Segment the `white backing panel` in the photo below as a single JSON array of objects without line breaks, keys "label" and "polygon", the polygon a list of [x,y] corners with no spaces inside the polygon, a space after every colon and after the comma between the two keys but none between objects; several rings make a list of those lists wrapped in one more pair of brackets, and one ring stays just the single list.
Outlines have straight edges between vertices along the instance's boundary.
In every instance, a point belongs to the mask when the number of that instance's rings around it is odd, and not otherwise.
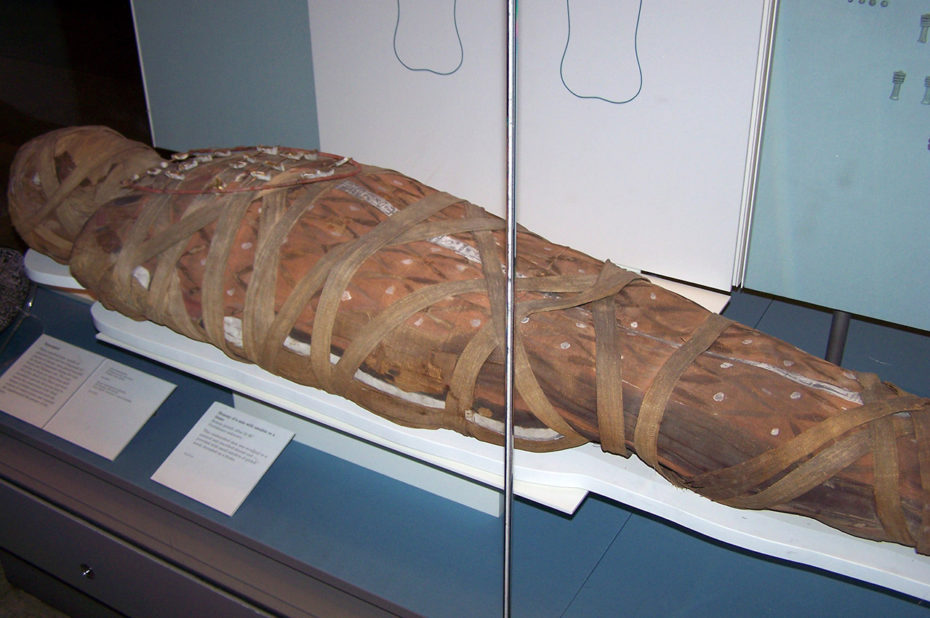
[{"label": "white backing panel", "polygon": [[[362,162],[396,169],[427,184],[471,201],[501,215],[505,199],[505,6],[494,0],[475,0],[454,4],[453,0],[401,0],[399,25],[397,3],[380,0],[339,1],[309,0],[317,105],[322,150],[351,156]],[[407,68],[428,68],[441,73],[453,71],[461,58],[461,67],[449,76]],[[463,43],[459,49],[456,27]]]},{"label": "white backing panel", "polygon": [[[602,259],[719,289],[729,289],[735,260],[748,147],[753,109],[753,97],[764,2],[735,0],[707,3],[657,1],[645,2],[604,0],[571,0],[571,36],[569,40],[567,3],[563,0],[538,0],[521,4],[519,42],[519,220],[532,230]],[[630,102],[619,104],[576,95]]]},{"label": "white backing panel", "polygon": [[[529,229],[599,258],[720,289],[729,289],[736,256],[748,148],[756,148],[750,138],[758,57],[766,0],[683,3],[626,1],[529,0],[520,3],[518,18],[518,220]],[[395,169],[502,214],[505,194],[505,12],[503,4],[489,0],[423,0],[334,2],[309,0],[321,148]],[[641,67],[643,88],[629,103],[620,105],[574,96],[563,84],[559,71],[564,50],[564,80],[577,93],[624,100],[637,92]],[[572,43],[567,47],[569,6],[572,12]]]}]

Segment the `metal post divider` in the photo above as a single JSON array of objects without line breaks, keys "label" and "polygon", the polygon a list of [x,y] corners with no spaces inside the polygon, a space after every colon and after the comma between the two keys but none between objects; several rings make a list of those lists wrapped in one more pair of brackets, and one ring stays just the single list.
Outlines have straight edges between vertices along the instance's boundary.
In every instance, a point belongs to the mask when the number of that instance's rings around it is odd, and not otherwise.
[{"label": "metal post divider", "polygon": [[507,235],[506,252],[507,267],[506,272],[505,353],[505,399],[506,405],[504,459],[504,519],[503,616],[509,616],[511,603],[511,543],[513,495],[513,414],[514,392],[514,287],[516,260],[516,211],[515,207],[516,189],[516,130],[516,22],[517,0],[509,0],[507,7],[507,85],[506,89],[507,109],[507,160],[506,231]]}]

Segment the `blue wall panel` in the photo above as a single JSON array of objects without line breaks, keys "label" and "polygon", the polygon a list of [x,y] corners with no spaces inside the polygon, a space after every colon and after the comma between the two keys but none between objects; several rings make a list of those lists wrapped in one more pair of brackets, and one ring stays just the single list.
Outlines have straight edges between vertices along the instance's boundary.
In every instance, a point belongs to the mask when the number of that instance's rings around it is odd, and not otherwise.
[{"label": "blue wall panel", "polygon": [[[746,284],[748,288],[923,329],[930,329],[930,150],[930,105],[924,102],[930,73],[930,44],[920,42],[922,15],[930,13],[929,1],[782,0],[779,11],[757,198],[753,216]],[[907,76],[893,100],[893,74],[902,70]]]},{"label": "blue wall panel", "polygon": [[308,11],[306,1],[255,2],[250,0],[225,0],[219,3],[184,0],[133,0],[133,7],[154,142],[156,146],[177,150],[216,146],[279,144],[308,148],[319,147]]}]

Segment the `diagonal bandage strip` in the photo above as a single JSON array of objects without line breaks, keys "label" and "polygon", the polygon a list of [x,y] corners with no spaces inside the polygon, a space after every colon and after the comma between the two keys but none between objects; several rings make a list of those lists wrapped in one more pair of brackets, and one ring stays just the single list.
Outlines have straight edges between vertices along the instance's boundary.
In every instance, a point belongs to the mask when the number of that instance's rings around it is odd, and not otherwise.
[{"label": "diagonal bandage strip", "polygon": [[[873,457],[873,471],[874,475],[873,490],[877,514],[885,530],[894,541],[909,545],[915,545],[914,540],[908,527],[903,508],[899,488],[899,472],[897,438],[893,416],[885,416],[872,422],[869,428]],[[881,399],[883,387],[881,380],[875,374],[863,374],[860,379],[865,387],[863,394],[864,403],[869,404]]]},{"label": "diagonal bandage strip", "polygon": [[[619,268],[610,262],[606,262],[594,283],[574,294],[552,299],[546,298],[519,303],[516,312],[518,319],[540,312],[560,310],[611,299],[628,284],[640,278],[637,274]],[[549,427],[568,437],[586,441],[561,418],[545,397],[530,366],[521,337],[517,337],[516,349],[517,357],[517,381],[521,396],[527,399],[535,415]],[[619,365],[617,371],[602,375],[598,378],[601,388],[598,392],[598,412],[599,432],[602,418],[618,416],[614,421],[605,423],[610,448],[619,453],[626,452],[622,435],[623,415]],[[599,333],[596,329],[597,345],[606,348],[606,354],[614,354],[618,363],[620,354],[612,349],[616,344],[615,328],[616,316],[612,313],[607,319],[613,321],[613,329],[602,327]],[[608,380],[616,380],[608,384],[604,382]],[[622,407],[615,407],[619,401]],[[621,427],[619,436],[617,424]],[[613,333],[612,339],[606,339]]]},{"label": "diagonal bandage strip", "polygon": [[150,206],[142,211],[134,221],[122,245],[122,250],[119,254],[113,268],[114,272],[113,281],[114,295],[122,299],[126,299],[126,304],[131,304],[134,312],[134,316],[143,317],[147,308],[145,303],[132,301],[136,299],[132,293],[133,272],[140,264],[137,253],[133,248],[141,245],[149,234],[151,229],[159,219],[170,207],[170,196],[159,196],[152,201]]},{"label": "diagonal bandage strip", "polygon": [[875,420],[902,411],[916,411],[924,404],[920,398],[913,396],[902,396],[867,404],[821,421],[784,444],[733,466],[699,475],[689,480],[688,486],[709,498],[720,501],[729,499],[748,492],[769,480],[824,446],[851,431]]},{"label": "diagonal bandage strip", "polygon": [[892,417],[886,416],[873,422],[870,426],[870,434],[873,457],[874,479],[874,493],[877,513],[887,533],[896,541],[908,545],[914,545],[914,541],[907,527],[898,487],[899,481],[897,438]]},{"label": "diagonal bandage strip", "polygon": [[596,341],[596,410],[601,448],[605,451],[628,457],[629,453],[626,446],[622,385],[622,362],[617,337],[616,318],[614,297],[610,296],[592,303]]},{"label": "diagonal bandage strip", "polygon": [[385,246],[409,227],[462,200],[447,193],[439,192],[425,197],[385,220],[355,242],[349,244],[338,264],[331,264],[323,287],[314,318],[312,331],[313,342],[310,357],[313,372],[324,389],[331,389],[332,363],[330,357],[332,336],[340,301],[347,285],[362,262]]},{"label": "diagonal bandage strip", "polygon": [[918,448],[918,458],[920,479],[922,492],[920,528],[917,535],[917,552],[926,555],[930,554],[930,408],[920,411],[910,413],[914,428],[914,433]]},{"label": "diagonal bandage strip", "polygon": [[835,442],[824,448],[813,457],[801,463],[787,474],[759,492],[741,495],[731,498],[717,500],[721,503],[740,508],[760,509],[790,501],[794,497],[810,490],[831,478],[867,453],[871,444],[866,433],[856,433]]},{"label": "diagonal bandage strip", "polygon": [[[275,311],[274,302],[281,248],[295,224],[305,212],[313,208],[317,200],[332,187],[333,182],[325,182],[306,187],[290,206],[286,206],[285,192],[279,190],[264,197],[253,276],[246,291],[246,297],[243,309],[243,342],[249,355],[260,365],[272,358],[280,349],[269,346],[269,333],[273,333],[278,315]],[[267,204],[274,195],[282,195],[282,202]],[[289,330],[294,326],[283,324]]]},{"label": "diagonal bandage strip", "polygon": [[[207,254],[202,288],[203,304],[203,327],[210,342],[232,358],[242,358],[227,345],[224,328],[224,275],[238,227],[237,223],[242,217],[252,201],[248,194],[239,194],[230,198],[217,225]],[[196,208],[196,202],[189,208]]]},{"label": "diagonal bandage strip", "polygon": [[[577,433],[556,411],[538,382],[531,366],[521,337],[516,333],[514,339],[514,383],[516,390],[534,415],[542,423],[562,436],[561,440],[566,444],[579,445],[587,441],[584,437]],[[486,283],[494,335],[496,340],[496,348],[503,350],[505,343],[506,315],[505,284],[501,261],[495,246],[494,240],[488,232],[478,231],[475,235]],[[517,320],[521,317],[522,311],[519,307],[514,315]],[[468,388],[473,391],[475,386],[473,382]],[[524,303],[522,310],[526,309],[529,303]],[[477,371],[468,371],[474,374],[477,378]],[[495,348],[487,350],[488,354]]]},{"label": "diagonal bandage strip", "polygon": [[[29,232],[47,215],[59,207],[80,184],[86,181],[89,176],[103,166],[124,160],[129,153],[140,150],[140,145],[133,142],[126,144],[112,141],[103,136],[97,138],[101,143],[100,148],[61,183],[47,199],[43,205],[31,213],[27,221],[23,222],[23,231]],[[49,164],[54,170],[54,161],[49,156]],[[57,174],[49,174],[48,177],[55,178]]]},{"label": "diagonal bandage strip", "polygon": [[646,463],[674,482],[669,472],[658,463],[658,435],[667,404],[680,377],[690,364],[701,354],[706,351],[731,323],[727,318],[711,313],[707,318],[694,332],[689,340],[671,355],[658,372],[644,395],[634,430],[634,447],[638,456]]},{"label": "diagonal bandage strip", "polygon": [[314,318],[312,330],[313,343],[310,356],[310,368],[318,384],[325,389],[330,389],[332,366],[330,358],[332,335],[339,304],[346,286],[361,263],[370,256],[388,244],[408,228],[449,206],[462,200],[445,193],[434,193],[385,219],[366,234],[353,242],[344,244],[326,254],[314,266],[295,286],[270,326],[268,335],[263,338],[265,342],[264,355],[273,367],[278,353],[282,350],[284,341],[306,304],[317,292],[321,292]]}]

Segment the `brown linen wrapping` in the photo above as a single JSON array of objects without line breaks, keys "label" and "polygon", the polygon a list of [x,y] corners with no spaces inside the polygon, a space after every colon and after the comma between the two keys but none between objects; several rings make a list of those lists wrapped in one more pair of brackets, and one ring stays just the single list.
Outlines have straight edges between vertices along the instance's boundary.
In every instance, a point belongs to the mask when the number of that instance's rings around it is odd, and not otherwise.
[{"label": "brown linen wrapping", "polygon": [[[279,147],[200,151],[177,155],[169,162],[129,141],[98,157],[101,128],[77,128],[46,135],[23,147],[11,173],[10,200],[14,220],[34,247],[70,264],[73,275],[106,305],[136,319],[148,319],[296,382],[337,393],[388,419],[413,427],[448,428],[499,444],[503,435],[504,222],[477,207],[396,172],[321,153]],[[672,482],[734,507],[775,509],[810,516],[852,534],[876,540],[892,540],[928,552],[930,467],[928,400],[909,395],[871,376],[847,371],[757,331],[722,318],[634,274],[521,230],[517,242],[515,445],[519,448],[546,452],[593,441],[619,456],[634,452]],[[63,187],[75,188],[74,213]]]}]

